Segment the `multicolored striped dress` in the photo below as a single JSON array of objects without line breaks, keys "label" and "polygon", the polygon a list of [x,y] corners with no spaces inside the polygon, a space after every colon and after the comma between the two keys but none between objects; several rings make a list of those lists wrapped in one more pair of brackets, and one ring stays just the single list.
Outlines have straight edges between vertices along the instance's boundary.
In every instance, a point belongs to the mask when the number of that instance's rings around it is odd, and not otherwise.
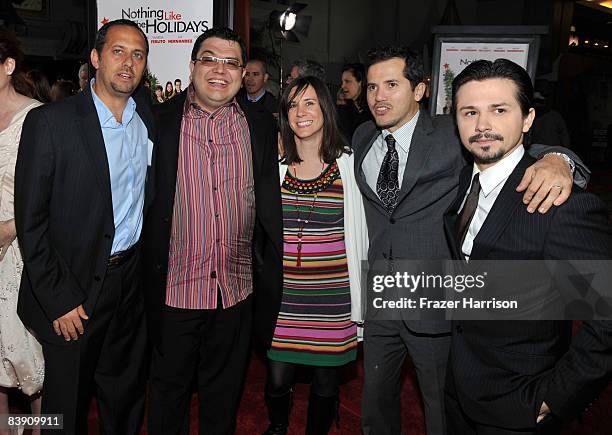
[{"label": "multicolored striped dress", "polygon": [[298,180],[288,170],[281,188],[284,226],[284,280],[282,301],[272,342],[268,355],[271,360],[317,366],[339,366],[355,360],[357,347],[356,326],[350,319],[351,311],[350,291],[344,233],[343,187],[336,161],[325,168],[320,176],[311,180]]}]

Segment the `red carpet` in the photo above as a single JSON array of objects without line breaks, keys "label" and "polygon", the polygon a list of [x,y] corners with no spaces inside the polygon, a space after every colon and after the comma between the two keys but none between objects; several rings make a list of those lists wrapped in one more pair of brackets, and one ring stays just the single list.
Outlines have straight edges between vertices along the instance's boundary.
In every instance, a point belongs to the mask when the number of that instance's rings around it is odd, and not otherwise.
[{"label": "red carpet", "polygon": [[[243,396],[238,417],[236,433],[240,435],[260,435],[267,427],[268,421],[263,396],[265,377],[265,366],[259,358],[253,355],[250,362]],[[332,428],[331,435],[357,435],[361,433],[359,424],[361,389],[363,370],[360,356],[357,362],[344,368],[342,372],[343,384],[341,388],[340,419],[340,429]],[[584,415],[582,422],[575,422],[563,432],[563,435],[612,435],[612,387],[611,385]],[[425,435],[422,406],[414,371],[409,361],[405,365],[402,388],[402,426],[406,435]],[[290,421],[290,435],[300,435],[304,433],[306,418],[308,394],[308,384],[298,383],[295,389],[294,404]],[[191,427],[190,434],[196,435],[198,431],[197,402],[197,395],[193,395],[191,410]],[[97,410],[93,401],[89,417],[91,435],[98,435]],[[21,409],[14,409],[13,412],[25,412],[25,407],[20,406]],[[146,435],[146,422],[140,435]]]}]

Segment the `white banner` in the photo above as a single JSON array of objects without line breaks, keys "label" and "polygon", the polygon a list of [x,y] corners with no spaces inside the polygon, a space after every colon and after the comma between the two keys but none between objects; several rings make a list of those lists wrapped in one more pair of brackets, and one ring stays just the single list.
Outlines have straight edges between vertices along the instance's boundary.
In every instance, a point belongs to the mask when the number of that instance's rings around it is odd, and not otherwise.
[{"label": "white banner", "polygon": [[441,51],[438,82],[438,89],[436,107],[436,114],[443,114],[450,113],[452,96],[451,95],[451,85],[454,78],[458,74],[468,65],[473,61],[482,59],[494,61],[499,58],[504,58],[513,61],[526,69],[529,51],[529,44],[512,42],[510,43],[498,42],[474,42],[470,43],[454,42],[442,42]]},{"label": "white banner", "polygon": [[98,28],[107,22],[117,19],[129,19],[137,23],[148,37],[150,48],[148,59],[148,68],[153,77],[155,82],[165,88],[167,82],[171,82],[173,87],[176,79],[180,79],[184,90],[189,82],[189,71],[188,66],[194,42],[199,35],[213,26],[213,0],[98,0],[97,5]]}]

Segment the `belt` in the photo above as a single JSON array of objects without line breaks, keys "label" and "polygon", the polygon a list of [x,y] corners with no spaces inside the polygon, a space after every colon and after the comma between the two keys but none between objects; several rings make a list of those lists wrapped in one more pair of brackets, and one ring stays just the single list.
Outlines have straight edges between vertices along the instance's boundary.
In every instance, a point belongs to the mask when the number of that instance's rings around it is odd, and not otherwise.
[{"label": "belt", "polygon": [[123,264],[131,258],[135,254],[136,250],[136,245],[133,246],[126,250],[118,252],[112,255],[108,258],[107,267],[111,268],[113,267],[117,267]]}]

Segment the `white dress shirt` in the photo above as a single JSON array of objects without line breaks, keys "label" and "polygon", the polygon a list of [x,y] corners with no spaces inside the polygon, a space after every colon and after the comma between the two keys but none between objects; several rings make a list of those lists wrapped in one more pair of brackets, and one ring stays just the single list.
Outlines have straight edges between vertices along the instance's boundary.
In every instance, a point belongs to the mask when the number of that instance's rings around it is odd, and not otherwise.
[{"label": "white dress shirt", "polygon": [[365,157],[362,166],[366,179],[367,183],[374,192],[377,192],[376,186],[382,163],[388,149],[385,139],[387,135],[392,134],[396,142],[396,149],[399,157],[398,178],[399,185],[401,189],[404,174],[406,166],[413,134],[419,117],[418,111],[411,120],[392,133],[387,130],[382,130],[382,133],[375,140]]},{"label": "white dress shirt", "polygon": [[[492,166],[481,172],[475,163],[472,173],[472,181],[475,174],[480,173],[479,178],[481,189],[479,195],[478,204],[476,210],[468,228],[462,247],[462,253],[468,261],[473,247],[473,242],[484,223],[498,196],[508,178],[522,158],[525,152],[523,145],[521,144],[510,154]],[[462,209],[471,188],[471,182],[464,199],[461,208]]]}]

